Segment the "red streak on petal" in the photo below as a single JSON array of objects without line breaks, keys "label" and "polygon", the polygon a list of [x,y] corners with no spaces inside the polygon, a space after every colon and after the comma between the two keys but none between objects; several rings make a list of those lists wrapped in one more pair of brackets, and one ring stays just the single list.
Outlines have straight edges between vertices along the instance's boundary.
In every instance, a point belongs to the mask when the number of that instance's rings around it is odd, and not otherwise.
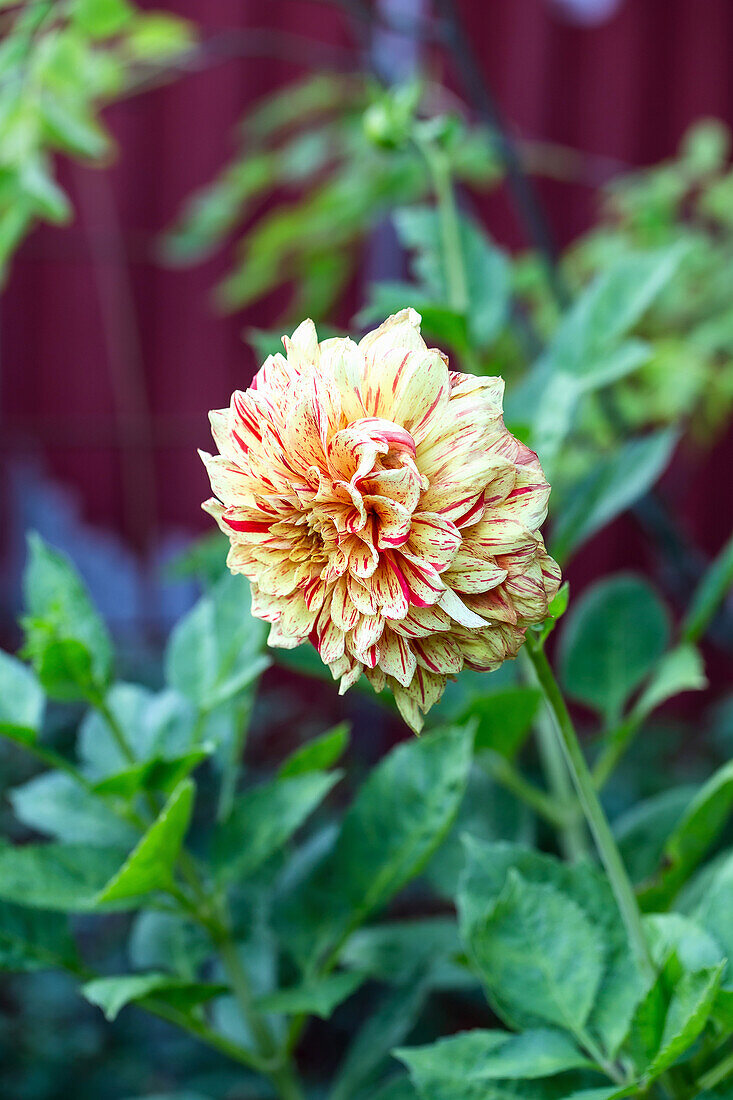
[{"label": "red streak on petal", "polygon": [[266,532],[270,530],[271,522],[260,522],[230,519],[225,514],[222,518],[233,530],[246,533],[251,533]]}]

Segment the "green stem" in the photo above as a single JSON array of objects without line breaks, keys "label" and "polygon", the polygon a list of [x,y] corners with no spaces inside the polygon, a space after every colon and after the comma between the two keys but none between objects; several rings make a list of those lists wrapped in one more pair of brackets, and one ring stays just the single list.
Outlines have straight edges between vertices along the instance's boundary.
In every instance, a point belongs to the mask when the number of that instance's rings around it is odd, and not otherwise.
[{"label": "green stem", "polygon": [[[133,766],[138,763],[133,750],[128,741],[125,732],[103,696],[93,700],[93,704],[105,721],[120,752],[129,766]],[[143,795],[152,821],[157,818],[159,810],[152,792],[146,790]]]},{"label": "green stem", "polygon": [[555,729],[566,758],[587,821],[609,879],[636,958],[642,972],[648,980],[655,980],[655,971],[650,957],[636,896],[596,792],[592,777],[579,744],[577,736],[563,697],[548,661],[539,643],[528,634],[526,644],[527,653],[533,664],[540,685],[554,719]]},{"label": "green stem", "polygon": [[705,1092],[714,1088],[727,1077],[733,1073],[733,1050],[719,1062],[700,1077],[696,1083],[696,1090],[700,1092]]},{"label": "green stem", "polygon": [[491,750],[486,750],[477,757],[477,763],[496,781],[559,830],[565,829],[568,823],[568,814],[557,800],[525,779],[506,758]]},{"label": "green stem", "polygon": [[252,992],[248,977],[242,963],[235,943],[229,934],[225,933],[218,944],[220,957],[241,1012],[262,1056],[262,1069],[270,1079],[282,1100],[302,1100],[303,1094],[294,1074],[292,1063],[289,1058],[283,1057],[276,1040],[266,1021],[257,1011],[254,1006]]},{"label": "green stem", "polygon": [[419,143],[430,172],[437,200],[450,308],[458,313],[465,314],[468,306],[468,294],[465,267],[460,235],[460,227],[452,184],[449,163],[444,153],[429,142]]},{"label": "green stem", "polygon": [[705,574],[695,592],[681,628],[682,640],[695,643],[700,639],[733,585],[733,536],[732,534]]},{"label": "green stem", "polygon": [[[563,753],[555,735],[551,717],[547,712],[539,713],[536,723],[536,733],[537,745],[544,773],[555,804],[564,807],[572,807],[574,812],[566,814],[563,821],[558,828],[558,839],[563,856],[571,862],[576,862],[588,855],[587,838],[574,794],[570,777]],[[530,675],[533,680],[538,680],[530,660],[522,653],[522,658],[530,667]]]}]

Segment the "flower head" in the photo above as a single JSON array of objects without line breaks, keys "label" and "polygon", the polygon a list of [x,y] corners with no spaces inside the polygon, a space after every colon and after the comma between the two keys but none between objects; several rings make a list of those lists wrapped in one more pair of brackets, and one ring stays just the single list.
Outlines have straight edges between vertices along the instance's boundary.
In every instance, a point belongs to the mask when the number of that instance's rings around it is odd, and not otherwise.
[{"label": "flower head", "polygon": [[345,338],[318,342],[314,324],[306,320],[284,344],[286,355],[269,356],[247,391],[234,392],[229,408],[210,413],[218,455],[202,454],[216,496],[204,504],[231,542],[227,566],[251,580],[253,613],[271,624],[269,644],[290,649],[309,639],[345,692],[364,672],[377,691],[388,685],[408,726],[419,732],[425,712],[441,697],[448,678],[466,667],[489,672],[517,653],[528,625],[542,621],[561,578],[557,564],[548,556],[538,530],[546,515],[549,490],[536,455],[511,435],[502,420],[503,380],[450,372],[444,355],[423,343],[416,312],[404,309],[357,343]]}]

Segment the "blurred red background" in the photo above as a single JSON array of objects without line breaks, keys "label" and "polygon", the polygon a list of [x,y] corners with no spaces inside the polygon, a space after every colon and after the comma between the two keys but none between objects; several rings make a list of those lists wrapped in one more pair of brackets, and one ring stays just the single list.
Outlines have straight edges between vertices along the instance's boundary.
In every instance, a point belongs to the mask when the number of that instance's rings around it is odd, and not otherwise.
[{"label": "blurred red background", "polygon": [[[62,181],[72,194],[77,215],[71,227],[36,229],[17,257],[0,308],[0,440],[14,463],[4,462],[3,528],[16,529],[17,494],[9,491],[11,470],[29,462],[51,480],[74,488],[85,524],[115,532],[137,552],[148,553],[165,533],[189,534],[209,528],[198,506],[209,490],[195,447],[208,447],[207,409],[227,404],[231,390],[249,383],[255,364],[240,335],[246,325],[269,326],[274,316],[267,303],[233,316],[216,315],[210,291],[227,264],[225,255],[190,269],[167,269],[156,260],[157,239],[192,191],[210,180],[232,152],[234,126],[248,104],[318,64],[305,47],[293,48],[295,34],[354,51],[354,66],[360,62],[349,20],[338,6],[304,0],[178,0],[169,6],[199,25],[203,39],[232,28],[277,31],[291,57],[239,56],[220,61],[109,108],[106,118],[119,143],[117,158],[107,171],[62,166]],[[582,183],[540,182],[540,193],[560,245],[592,223],[599,183],[623,168],[652,163],[672,154],[688,124],[705,115],[733,122],[733,89],[730,60],[733,37],[733,4],[724,0],[468,0],[461,0],[460,11],[489,83],[514,133],[524,138],[558,142],[588,155]],[[730,509],[719,507],[722,469],[729,468],[733,455],[730,438],[702,458],[688,448],[677,456],[662,484],[698,545],[714,553],[726,535]],[[607,568],[646,563],[644,541],[628,517],[593,541],[574,567],[580,581]],[[486,204],[488,227],[501,243],[517,249],[528,244],[503,193]]]}]

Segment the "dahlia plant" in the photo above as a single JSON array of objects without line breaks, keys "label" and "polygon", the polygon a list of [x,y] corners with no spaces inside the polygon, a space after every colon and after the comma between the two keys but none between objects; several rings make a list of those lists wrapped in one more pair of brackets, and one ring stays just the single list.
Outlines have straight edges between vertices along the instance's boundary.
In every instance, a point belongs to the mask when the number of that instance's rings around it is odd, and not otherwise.
[{"label": "dahlia plant", "polygon": [[[517,267],[455,203],[451,178],[477,164],[476,139],[451,120],[420,118],[421,88],[378,91],[356,140],[353,117],[335,160],[328,141],[298,154],[323,185],[312,201],[271,214],[230,283],[231,299],[248,301],[306,267],[310,298],[331,303],[344,280],[338,253],[384,214],[384,200],[436,199],[393,211],[396,234],[410,257],[410,280],[373,285],[354,328],[389,318],[359,340],[319,337],[307,319],[211,419],[217,454],[202,454],[214,495],[204,506],[227,538],[191,553],[204,593],[172,630],[160,663],[119,650],[71,562],[36,534],[29,536],[20,655],[0,654],[0,730],[8,805],[0,854],[0,968],[21,973],[31,1008],[3,1046],[3,1096],[215,1100],[586,1100],[730,1098],[733,1078],[733,785],[729,708],[695,716],[707,736],[694,773],[675,783],[671,721],[654,713],[678,693],[705,689],[702,639],[727,641],[724,607],[733,577],[733,539],[705,572],[676,624],[652,584],[633,574],[602,577],[571,601],[562,577],[578,548],[645,496],[666,466],[683,424],[633,436],[614,398],[661,349],[641,337],[650,306],[668,319],[689,255],[681,241],[639,250],[614,247],[590,283],[567,303],[554,268],[534,311],[527,265]],[[112,0],[77,0],[69,5],[31,4],[18,21],[23,48],[7,54],[13,95],[31,88],[35,108],[49,110],[45,87],[15,76],[69,33],[88,58],[128,47],[160,20]],[[189,232],[203,246],[230,230],[243,204],[270,178],[292,182],[293,164],[269,139],[304,107],[282,94],[245,137],[259,138],[252,177],[239,161]],[[58,971],[94,1008],[68,1061],[95,1063],[82,1095],[79,1064],[44,1087],[45,1047],[74,1012],[55,987],[33,984]],[[29,189],[5,236],[10,250],[38,212],[39,179],[14,165],[11,176]],[[105,89],[78,84],[86,69],[74,65],[76,140]],[[307,110],[339,110],[341,80],[308,86]],[[46,142],[30,150],[43,171],[41,192],[65,213],[48,172]],[[348,693],[291,676],[323,670]],[[719,314],[708,354],[718,356],[727,340]],[[716,183],[714,209],[727,211],[729,178]],[[380,172],[365,171],[365,144],[378,148]],[[477,178],[494,162],[483,136]],[[108,1053],[127,1037],[128,1061]],[[100,1089],[99,1063],[113,1066]]]}]

